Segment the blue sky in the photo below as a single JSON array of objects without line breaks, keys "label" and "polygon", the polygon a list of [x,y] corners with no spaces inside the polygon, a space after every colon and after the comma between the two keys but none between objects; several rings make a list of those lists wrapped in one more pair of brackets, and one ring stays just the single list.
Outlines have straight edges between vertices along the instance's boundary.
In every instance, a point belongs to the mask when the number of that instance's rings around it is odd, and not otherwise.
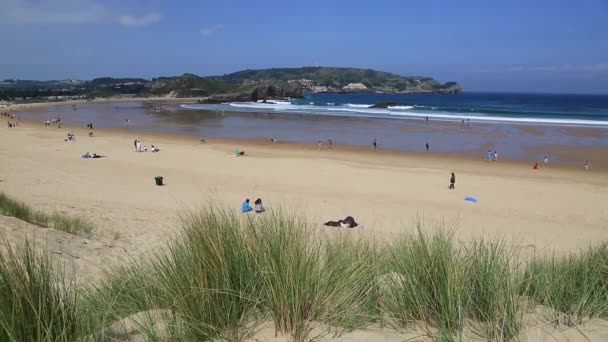
[{"label": "blue sky", "polygon": [[249,68],[294,67],[313,65],[366,67],[406,75],[431,76],[442,82],[455,80],[471,91],[517,91],[587,93],[608,93],[608,0],[446,1],[431,0],[373,1],[247,1],[147,0],[0,0],[0,35],[2,42],[0,57],[0,78],[42,79],[89,78],[104,76],[145,77],[178,75],[187,72],[203,75],[223,74]]}]

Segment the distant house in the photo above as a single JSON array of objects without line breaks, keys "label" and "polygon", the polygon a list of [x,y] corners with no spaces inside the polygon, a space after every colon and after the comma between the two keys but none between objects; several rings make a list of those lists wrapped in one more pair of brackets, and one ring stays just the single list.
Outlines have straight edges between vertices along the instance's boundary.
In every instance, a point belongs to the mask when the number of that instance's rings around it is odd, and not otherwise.
[{"label": "distant house", "polygon": [[361,83],[349,83],[348,85],[343,87],[342,90],[347,91],[360,91],[369,89],[363,84]]}]

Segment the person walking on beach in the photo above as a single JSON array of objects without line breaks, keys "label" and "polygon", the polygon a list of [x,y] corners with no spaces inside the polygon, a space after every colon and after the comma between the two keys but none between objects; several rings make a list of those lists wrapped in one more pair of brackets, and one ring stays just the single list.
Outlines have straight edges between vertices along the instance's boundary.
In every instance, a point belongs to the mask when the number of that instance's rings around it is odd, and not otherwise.
[{"label": "person walking on beach", "polygon": [[137,152],[141,152],[141,142],[138,140],[136,143],[136,150]]},{"label": "person walking on beach", "polygon": [[449,189],[455,189],[455,185],[456,179],[455,174],[453,172],[451,173],[450,184]]},{"label": "person walking on beach", "polygon": [[429,151],[429,143],[427,140],[425,147],[426,147],[426,151]]},{"label": "person walking on beach", "polygon": [[376,150],[377,148],[377,140],[378,139],[374,138],[373,143],[373,150]]},{"label": "person walking on beach", "polygon": [[585,161],[585,166],[584,164],[585,171],[588,171],[589,169],[589,161],[587,161],[589,160]]},{"label": "person walking on beach", "polygon": [[498,156],[497,151],[494,151],[493,158],[494,161],[497,161],[498,160]]},{"label": "person walking on beach", "polygon": [[332,148],[333,150],[333,143],[332,139],[328,139],[328,143],[330,151]]},{"label": "person walking on beach", "polygon": [[134,141],[134,146],[136,153],[137,151],[137,147],[138,141],[136,138]]},{"label": "person walking on beach", "polygon": [[543,160],[543,167],[547,167],[549,162],[549,159],[547,155],[546,154]]},{"label": "person walking on beach", "polygon": [[491,150],[488,150],[487,154],[487,158],[488,162],[491,162],[492,161],[492,157],[493,155]]}]

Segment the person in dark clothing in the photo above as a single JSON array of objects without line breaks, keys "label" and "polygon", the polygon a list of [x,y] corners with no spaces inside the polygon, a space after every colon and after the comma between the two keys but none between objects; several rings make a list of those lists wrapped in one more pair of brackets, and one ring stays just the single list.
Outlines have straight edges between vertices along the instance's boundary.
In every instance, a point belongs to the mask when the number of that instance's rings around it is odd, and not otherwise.
[{"label": "person in dark clothing", "polygon": [[352,216],[348,216],[343,220],[333,221],[329,221],[324,223],[325,226],[335,227],[354,228],[358,226],[359,225],[354,219]]},{"label": "person in dark clothing", "polygon": [[377,148],[377,140],[378,139],[374,138],[373,143],[373,150],[376,150]]},{"label": "person in dark clothing", "polygon": [[429,151],[429,144],[430,143],[426,142],[426,150]]},{"label": "person in dark clothing", "polygon": [[450,184],[449,189],[455,189],[455,185],[456,179],[455,174],[453,172],[451,173]]}]

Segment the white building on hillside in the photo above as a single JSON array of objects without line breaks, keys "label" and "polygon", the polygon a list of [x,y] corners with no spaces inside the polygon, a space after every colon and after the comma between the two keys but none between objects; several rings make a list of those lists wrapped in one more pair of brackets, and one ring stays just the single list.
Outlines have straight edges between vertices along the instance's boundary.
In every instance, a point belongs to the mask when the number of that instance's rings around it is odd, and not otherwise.
[{"label": "white building on hillside", "polygon": [[363,84],[361,83],[349,83],[348,85],[343,87],[342,89],[345,91],[356,91],[365,90],[369,89]]}]

